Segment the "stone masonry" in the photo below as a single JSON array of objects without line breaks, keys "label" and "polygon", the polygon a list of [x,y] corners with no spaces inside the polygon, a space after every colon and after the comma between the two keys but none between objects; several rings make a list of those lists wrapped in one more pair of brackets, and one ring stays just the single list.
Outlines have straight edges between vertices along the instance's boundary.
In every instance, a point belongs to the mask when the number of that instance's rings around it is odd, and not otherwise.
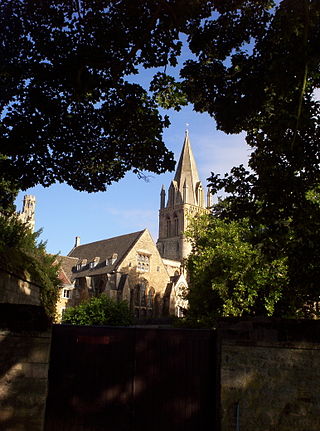
[{"label": "stone masonry", "polygon": [[248,431],[320,431],[320,327],[318,321],[259,321],[251,320],[223,325],[218,331],[221,349],[220,379],[221,389],[220,397],[221,431],[243,430]]},{"label": "stone masonry", "polygon": [[47,394],[48,373],[51,333],[50,331],[42,332],[25,333],[25,332],[16,333],[9,331],[0,330],[0,427],[1,431],[42,431],[44,424],[45,405]]}]

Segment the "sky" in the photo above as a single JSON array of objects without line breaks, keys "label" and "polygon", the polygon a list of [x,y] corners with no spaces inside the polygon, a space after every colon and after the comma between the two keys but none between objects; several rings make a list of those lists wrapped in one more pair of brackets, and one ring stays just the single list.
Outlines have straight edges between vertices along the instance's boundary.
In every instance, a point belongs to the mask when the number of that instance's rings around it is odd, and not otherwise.
[{"label": "sky", "polygon": [[[39,239],[47,242],[47,252],[55,254],[67,255],[74,245],[75,237],[79,236],[82,244],[96,241],[148,228],[156,242],[158,235],[158,214],[160,202],[160,191],[163,183],[167,191],[174,176],[174,172],[158,175],[151,173],[148,182],[138,178],[135,174],[129,172],[122,180],[109,186],[106,192],[91,193],[79,192],[64,184],[56,184],[47,188],[38,186],[19,193],[16,201],[17,211],[21,210],[24,194],[33,194],[36,198],[36,209],[35,214],[36,230],[43,229]],[[204,187],[211,172],[223,174],[241,163],[246,166],[250,152],[249,148],[245,143],[244,135],[228,135],[216,130],[215,121],[206,114],[195,113],[191,106],[183,108],[180,112],[170,113],[171,126],[164,131],[164,141],[169,149],[174,152],[176,161],[178,161],[183,145],[186,126],[188,124],[190,140],[200,176]]]},{"label": "sky", "polygon": [[[67,255],[74,246],[76,236],[80,237],[81,244],[92,242],[141,230],[148,228],[155,241],[158,237],[158,214],[160,203],[160,192],[163,184],[167,191],[175,172],[158,175],[150,173],[148,183],[138,177],[130,171],[122,180],[109,186],[106,192],[91,193],[79,192],[64,184],[56,184],[47,188],[39,186],[20,192],[16,200],[17,211],[21,211],[24,194],[30,194],[36,196],[35,231],[42,230],[39,239],[47,242],[47,253]],[[211,172],[223,175],[233,167],[242,164],[246,167],[250,153],[250,149],[245,143],[244,135],[227,135],[221,131],[217,131],[215,121],[207,114],[196,113],[190,105],[177,112],[172,110],[160,112],[169,116],[171,124],[163,133],[164,141],[168,149],[174,152],[176,161],[178,161],[183,146],[185,131],[188,123],[189,137],[202,183],[205,188]],[[139,83],[147,89],[155,69],[150,69],[132,77],[130,81]],[[185,43],[184,44],[177,70],[166,71],[176,77],[180,66],[186,58],[193,58]]]}]

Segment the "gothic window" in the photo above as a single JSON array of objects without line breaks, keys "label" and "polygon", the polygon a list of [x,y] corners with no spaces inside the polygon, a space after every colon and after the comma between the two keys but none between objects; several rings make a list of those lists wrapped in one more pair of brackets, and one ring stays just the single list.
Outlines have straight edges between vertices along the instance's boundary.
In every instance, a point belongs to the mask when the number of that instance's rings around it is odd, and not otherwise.
[{"label": "gothic window", "polygon": [[161,313],[160,306],[161,300],[160,302],[160,297],[159,293],[157,293],[154,298],[154,315],[155,317],[159,317]]},{"label": "gothic window", "polygon": [[135,307],[139,307],[140,305],[140,285],[138,285],[134,287],[134,305]]},{"label": "gothic window", "polygon": [[154,307],[153,306],[153,302],[155,291],[153,287],[151,287],[148,292],[147,301],[147,306],[150,308]]},{"label": "gothic window", "polygon": [[146,282],[142,281],[134,287],[133,294],[133,296],[134,314],[136,318],[141,318],[146,317],[147,311],[147,303],[149,300],[149,292],[147,297],[146,286]]},{"label": "gothic window", "polygon": [[140,305],[143,307],[147,306],[146,305],[146,287],[144,283],[141,283],[140,286]]},{"label": "gothic window", "polygon": [[179,234],[179,225],[178,218],[176,214],[174,214],[174,236],[178,236]]},{"label": "gothic window", "polygon": [[169,217],[166,220],[166,236],[169,237],[171,236],[171,221]]}]

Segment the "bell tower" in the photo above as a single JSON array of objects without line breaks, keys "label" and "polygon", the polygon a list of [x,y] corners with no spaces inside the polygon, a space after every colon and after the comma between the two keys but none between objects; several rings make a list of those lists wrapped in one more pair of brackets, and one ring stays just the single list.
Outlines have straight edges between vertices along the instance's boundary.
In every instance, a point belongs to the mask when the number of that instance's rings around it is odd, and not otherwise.
[{"label": "bell tower", "polygon": [[157,243],[157,247],[162,257],[169,259],[176,260],[181,262],[188,257],[191,251],[191,245],[184,235],[186,229],[188,224],[188,218],[200,213],[209,212],[205,205],[203,189],[200,181],[196,164],[191,147],[188,130],[186,130],[184,142],[182,150],[175,174],[174,178],[169,187],[167,202],[165,206],[166,193],[163,185],[160,195],[159,228],[159,237]]}]

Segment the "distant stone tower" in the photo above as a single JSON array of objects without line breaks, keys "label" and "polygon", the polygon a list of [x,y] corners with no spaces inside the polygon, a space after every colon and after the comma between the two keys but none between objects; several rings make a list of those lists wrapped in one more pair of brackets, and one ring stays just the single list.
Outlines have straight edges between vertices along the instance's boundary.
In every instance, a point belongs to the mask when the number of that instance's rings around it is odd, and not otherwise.
[{"label": "distant stone tower", "polygon": [[35,207],[36,201],[35,196],[31,195],[25,195],[24,197],[22,210],[18,215],[19,219],[24,223],[26,223],[31,230],[33,232],[34,232],[35,224]]},{"label": "distant stone tower", "polygon": [[[169,188],[167,204],[165,206],[166,193],[163,185],[160,196],[159,227],[159,237],[157,243],[157,247],[162,257],[169,259],[176,260],[181,262],[188,257],[191,251],[191,245],[184,236],[188,223],[188,218],[200,213],[204,213],[208,212],[205,203],[203,190],[194,158],[191,147],[188,131],[186,131],[183,148],[174,178]],[[208,207],[211,203],[208,199]]]}]

